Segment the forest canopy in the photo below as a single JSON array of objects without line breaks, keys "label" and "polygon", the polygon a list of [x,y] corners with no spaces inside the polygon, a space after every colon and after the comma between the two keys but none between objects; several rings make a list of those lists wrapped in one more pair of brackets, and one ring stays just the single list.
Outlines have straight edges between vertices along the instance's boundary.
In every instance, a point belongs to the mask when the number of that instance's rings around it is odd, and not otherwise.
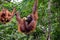
[{"label": "forest canopy", "polygon": [[[17,30],[17,20],[16,20],[16,16],[14,15],[14,17],[11,20],[11,21],[5,24],[0,23],[0,40],[47,40],[49,34],[50,34],[50,40],[60,40],[60,0],[50,0],[50,1],[49,0],[38,0],[38,7],[37,8],[39,9],[37,11],[38,11],[38,16],[39,17],[38,20],[37,20],[38,22],[37,23],[36,29],[34,30],[35,31],[28,35],[18,32],[18,30]],[[14,7],[16,7],[16,10],[19,11],[19,13],[21,13],[20,15],[21,15],[21,17],[26,17],[27,15],[31,14],[32,11],[33,5],[34,4],[34,0],[22,0],[21,2],[18,2],[18,1],[14,3],[14,2],[12,2],[11,0],[0,0],[0,12],[2,10],[3,7],[9,10],[11,13]],[[49,2],[50,2],[51,6],[50,6],[50,12],[51,12],[51,14],[49,14],[49,10],[48,10]],[[50,32],[49,32],[49,29],[50,29]],[[50,1],[51,1],[51,2]]]}]

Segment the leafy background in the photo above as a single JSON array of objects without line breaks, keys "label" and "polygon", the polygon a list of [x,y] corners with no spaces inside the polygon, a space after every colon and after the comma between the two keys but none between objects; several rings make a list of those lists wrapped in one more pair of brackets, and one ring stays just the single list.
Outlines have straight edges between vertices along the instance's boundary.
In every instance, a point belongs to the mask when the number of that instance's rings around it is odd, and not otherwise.
[{"label": "leafy background", "polygon": [[[46,38],[48,31],[48,0],[38,0],[38,15],[39,17],[35,31],[30,34],[29,35],[29,36],[22,33],[19,33],[17,30],[17,24],[16,17],[14,16],[11,21],[12,22],[10,22],[6,24],[1,24],[0,22],[0,40],[46,40],[47,36]],[[51,8],[51,14],[52,12],[51,19],[51,34],[50,32],[51,36],[51,40],[60,40],[60,2],[59,4],[60,0],[52,0],[51,5],[52,3]],[[31,14],[33,6],[34,0],[23,0],[23,1],[18,3],[14,3],[10,2],[12,0],[0,0],[0,9],[1,11],[3,7],[7,8],[8,10],[12,12],[13,8],[16,7],[16,10],[20,12],[21,14],[20,13],[21,17],[24,17],[30,14]]]}]

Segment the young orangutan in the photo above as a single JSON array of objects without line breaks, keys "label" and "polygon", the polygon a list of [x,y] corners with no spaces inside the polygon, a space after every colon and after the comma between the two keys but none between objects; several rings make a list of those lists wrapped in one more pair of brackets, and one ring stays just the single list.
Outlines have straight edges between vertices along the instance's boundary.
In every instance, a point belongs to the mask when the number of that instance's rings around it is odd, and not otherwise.
[{"label": "young orangutan", "polygon": [[38,17],[37,8],[38,0],[35,0],[35,2],[33,8],[32,14],[28,15],[27,18],[23,17],[25,18],[21,18],[18,11],[17,13],[16,11],[16,17],[18,24],[18,30],[19,32],[28,33],[32,32],[36,27],[36,25]]},{"label": "young orangutan", "polygon": [[13,17],[16,10],[15,7],[12,12],[10,12],[6,9],[4,7],[0,13],[0,22],[2,22],[4,24],[10,21],[12,17]]}]

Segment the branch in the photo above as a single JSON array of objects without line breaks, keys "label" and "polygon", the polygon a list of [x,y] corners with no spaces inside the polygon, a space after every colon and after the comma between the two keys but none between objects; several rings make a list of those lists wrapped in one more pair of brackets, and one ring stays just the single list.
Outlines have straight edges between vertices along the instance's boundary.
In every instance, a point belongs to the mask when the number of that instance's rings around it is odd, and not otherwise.
[{"label": "branch", "polygon": [[51,35],[50,37],[51,29],[51,0],[48,0],[48,22],[49,20],[48,25],[48,32],[47,39],[45,40],[51,40]]}]

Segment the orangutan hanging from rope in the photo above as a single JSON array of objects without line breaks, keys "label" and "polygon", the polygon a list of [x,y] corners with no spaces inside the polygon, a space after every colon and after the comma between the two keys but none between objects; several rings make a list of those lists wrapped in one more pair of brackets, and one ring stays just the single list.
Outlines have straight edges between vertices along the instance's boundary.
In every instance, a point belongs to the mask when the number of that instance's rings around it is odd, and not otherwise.
[{"label": "orangutan hanging from rope", "polygon": [[3,8],[0,12],[0,22],[4,24],[10,21],[12,17],[13,17],[16,10],[15,7],[12,12],[9,12],[7,9]]},{"label": "orangutan hanging from rope", "polygon": [[32,32],[36,27],[38,16],[37,10],[38,0],[35,0],[34,5],[32,11],[32,13],[31,14],[26,17],[28,18],[21,18],[18,11],[17,13],[16,11],[16,17],[18,24],[18,31],[23,33],[27,33],[25,34]]}]

